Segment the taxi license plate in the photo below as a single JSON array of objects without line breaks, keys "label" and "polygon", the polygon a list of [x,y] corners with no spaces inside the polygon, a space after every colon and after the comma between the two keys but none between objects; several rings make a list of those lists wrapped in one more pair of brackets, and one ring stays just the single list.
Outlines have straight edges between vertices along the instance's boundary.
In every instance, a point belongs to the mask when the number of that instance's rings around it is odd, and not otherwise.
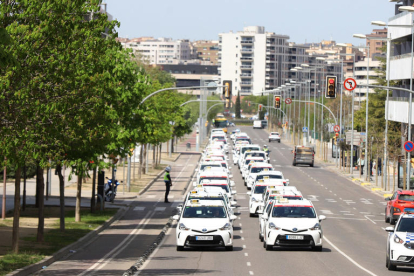
[{"label": "taxi license plate", "polygon": [[213,240],[213,236],[196,236],[196,240]]},{"label": "taxi license plate", "polygon": [[287,234],[286,239],[291,240],[303,240],[304,238],[303,236],[297,235],[288,235]]}]

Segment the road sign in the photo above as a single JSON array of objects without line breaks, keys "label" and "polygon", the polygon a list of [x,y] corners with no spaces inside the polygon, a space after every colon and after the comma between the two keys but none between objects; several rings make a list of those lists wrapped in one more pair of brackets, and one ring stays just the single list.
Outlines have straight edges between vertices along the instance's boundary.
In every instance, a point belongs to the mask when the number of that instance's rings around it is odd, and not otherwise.
[{"label": "road sign", "polygon": [[414,143],[411,141],[406,141],[404,144],[404,149],[408,152],[412,152],[414,149]]},{"label": "road sign", "polygon": [[292,99],[290,98],[286,98],[285,101],[286,104],[291,104],[292,103]]},{"label": "road sign", "polygon": [[355,80],[356,79],[351,78],[347,78],[344,82],[344,88],[349,91],[352,91],[356,88],[357,84]]},{"label": "road sign", "polygon": [[334,128],[334,132],[339,132],[340,130],[340,126],[339,125],[335,125]]},{"label": "road sign", "polygon": [[304,132],[308,132],[308,127],[303,127],[302,130]]}]

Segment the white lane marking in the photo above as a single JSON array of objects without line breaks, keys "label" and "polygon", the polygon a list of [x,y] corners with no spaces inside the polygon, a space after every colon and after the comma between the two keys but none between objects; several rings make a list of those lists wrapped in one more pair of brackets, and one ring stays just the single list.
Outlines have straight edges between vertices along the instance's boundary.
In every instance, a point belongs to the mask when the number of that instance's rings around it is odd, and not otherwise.
[{"label": "white lane marking", "polygon": [[375,276],[377,275],[363,267],[346,254],[343,252],[337,247],[324,235],[324,237],[325,241],[329,244],[342,255],[346,258],[352,263],[359,268],[369,274],[373,276]]},{"label": "white lane marking", "polygon": [[146,198],[155,198],[157,196],[155,195],[147,195]]},{"label": "white lane marking", "polygon": [[239,226],[242,226],[242,223],[239,223]]},{"label": "white lane marking", "polygon": [[329,210],[320,210],[323,214],[330,215],[334,214]]},{"label": "white lane marking", "polygon": [[339,211],[342,213],[349,213],[351,211]]},{"label": "white lane marking", "polygon": [[241,240],[245,240],[244,237],[241,237]]},{"label": "white lane marking", "polygon": [[248,253],[244,253],[245,256],[248,257]]},{"label": "white lane marking", "polygon": [[373,221],[373,220],[368,217],[368,215],[363,216],[368,219],[370,221],[375,224],[377,224],[377,223]]},{"label": "white lane marking", "polygon": [[246,247],[246,245],[241,246],[245,249]]},{"label": "white lane marking", "polygon": [[251,266],[251,263],[249,262],[247,262],[247,266]]},{"label": "white lane marking", "polygon": [[325,199],[330,203],[335,203],[338,202],[334,199]]},{"label": "white lane marking", "polygon": [[241,235],[243,232],[243,230],[240,230]]},{"label": "white lane marking", "polygon": [[330,219],[338,219],[353,220],[364,221],[367,219],[358,218],[354,218],[340,217],[327,217]]},{"label": "white lane marking", "polygon": [[[143,228],[138,229],[141,225],[145,225],[149,222],[151,218],[155,213],[154,212],[151,212],[147,213],[143,220],[136,227],[125,239],[102,258],[97,262],[86,270],[77,276],[81,276],[85,275],[91,271],[98,270],[104,266],[108,263],[125,248],[124,244],[128,245],[133,239],[134,238],[132,237],[141,232]],[[109,258],[108,257],[112,255],[112,256],[113,257]]]},{"label": "white lane marking", "polygon": [[370,214],[370,212],[359,212],[362,214]]},{"label": "white lane marking", "polygon": [[249,275],[254,275],[253,271],[249,271]]},{"label": "white lane marking", "polygon": [[145,207],[136,207],[132,210],[137,211],[144,211],[145,209]]},{"label": "white lane marking", "polygon": [[353,216],[355,214],[349,213],[345,213],[342,215],[348,215]]},{"label": "white lane marking", "polygon": [[157,212],[161,212],[165,211],[166,207],[156,207],[154,211]]},{"label": "white lane marking", "polygon": [[309,195],[308,194],[307,199],[313,202],[320,201],[316,198],[319,196],[315,195]]}]

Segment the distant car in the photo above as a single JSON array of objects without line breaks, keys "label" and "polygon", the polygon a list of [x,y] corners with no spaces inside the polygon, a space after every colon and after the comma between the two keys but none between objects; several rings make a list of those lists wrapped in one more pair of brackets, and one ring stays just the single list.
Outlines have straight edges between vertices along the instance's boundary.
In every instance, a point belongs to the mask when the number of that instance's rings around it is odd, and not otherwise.
[{"label": "distant car", "polygon": [[386,198],[387,204],[385,210],[385,221],[388,222],[393,225],[404,211],[405,208],[414,208],[414,191],[400,190],[399,190],[394,193],[392,197]]},{"label": "distant car", "polygon": [[293,152],[294,153],[293,162],[293,166],[295,166],[298,164],[306,164],[313,168],[314,164],[314,151],[313,147],[300,146],[296,146]]},{"label": "distant car", "polygon": [[263,128],[267,128],[268,124],[268,121],[266,120],[262,120],[262,126]]},{"label": "distant car", "polygon": [[264,128],[263,127],[262,122],[263,121],[257,120],[253,122],[253,129],[259,128],[260,129]]},{"label": "distant car", "polygon": [[276,141],[280,143],[280,138],[281,140],[279,133],[277,132],[271,132],[269,136],[269,144],[272,141]]},{"label": "distant car", "polygon": [[245,115],[241,115],[241,118],[244,119],[247,117]]}]

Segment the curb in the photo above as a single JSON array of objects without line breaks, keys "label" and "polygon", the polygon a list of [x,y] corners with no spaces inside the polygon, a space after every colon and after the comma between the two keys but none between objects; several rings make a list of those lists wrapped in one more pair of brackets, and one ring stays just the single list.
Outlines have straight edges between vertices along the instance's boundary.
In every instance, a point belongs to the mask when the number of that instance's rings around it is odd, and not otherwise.
[{"label": "curb", "polygon": [[76,252],[74,249],[80,250],[86,247],[91,243],[92,243],[99,233],[107,229],[112,223],[120,218],[127,212],[129,208],[123,208],[119,209],[117,213],[100,226],[93,230],[89,233],[81,238],[77,241],[63,248],[57,252],[50,256],[36,263],[22,268],[14,271],[5,276],[22,276],[31,275],[56,261],[64,258]]},{"label": "curb", "polygon": [[144,263],[149,257],[154,250],[158,247],[165,236],[167,231],[171,226],[173,221],[172,217],[170,217],[170,218],[157,237],[150,247],[146,250],[140,258],[137,259],[139,260],[121,275],[124,276],[130,276],[137,272],[138,270]]}]

